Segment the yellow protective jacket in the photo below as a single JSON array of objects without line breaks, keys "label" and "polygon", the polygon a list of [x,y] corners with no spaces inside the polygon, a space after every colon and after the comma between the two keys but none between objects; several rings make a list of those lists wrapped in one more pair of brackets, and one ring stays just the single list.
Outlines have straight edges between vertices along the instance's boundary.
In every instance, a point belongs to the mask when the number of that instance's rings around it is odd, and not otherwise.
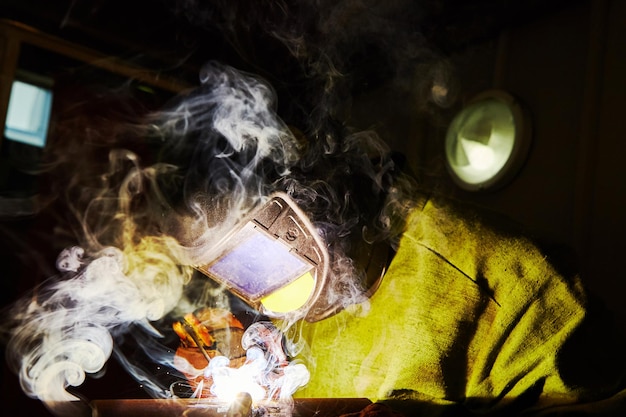
[{"label": "yellow protective jacket", "polygon": [[617,323],[589,300],[577,276],[568,276],[553,266],[549,259],[530,241],[515,234],[488,226],[478,214],[457,210],[449,202],[430,199],[411,214],[396,254],[379,288],[368,304],[316,323],[302,323],[302,335],[310,350],[304,356],[311,373],[310,383],[297,393],[297,397],[365,397],[375,401],[387,401],[408,415],[471,414],[490,415],[549,414],[568,415],[573,410],[594,415],[626,415],[625,366],[626,348]]}]

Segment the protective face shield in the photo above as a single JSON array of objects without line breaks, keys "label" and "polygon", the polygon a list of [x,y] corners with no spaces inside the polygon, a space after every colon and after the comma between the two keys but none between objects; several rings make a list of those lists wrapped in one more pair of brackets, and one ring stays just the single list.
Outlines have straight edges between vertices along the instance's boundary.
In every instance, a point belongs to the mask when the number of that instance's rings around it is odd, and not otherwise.
[{"label": "protective face shield", "polygon": [[[305,214],[286,194],[276,193],[271,196],[268,202],[253,210],[227,235],[216,245],[209,256],[211,261],[196,268],[226,288],[258,311],[270,317],[299,319],[304,317],[308,321],[317,321],[338,311],[338,306],[328,304],[325,300],[325,293],[328,289],[329,256],[325,244]],[[387,246],[356,245],[355,262],[363,264],[365,271],[365,288],[369,289],[363,296],[371,295],[385,271],[388,261],[389,251]]]}]

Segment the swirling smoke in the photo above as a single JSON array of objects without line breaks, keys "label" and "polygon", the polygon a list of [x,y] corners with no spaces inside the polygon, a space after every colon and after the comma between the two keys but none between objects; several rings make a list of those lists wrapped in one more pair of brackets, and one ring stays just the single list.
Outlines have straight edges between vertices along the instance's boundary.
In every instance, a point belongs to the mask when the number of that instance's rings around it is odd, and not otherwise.
[{"label": "swirling smoke", "polygon": [[[153,323],[172,313],[187,311],[224,297],[216,293],[197,294],[191,299],[185,290],[193,275],[192,265],[202,264],[204,255],[242,216],[276,190],[288,193],[302,207],[328,246],[331,257],[329,303],[362,301],[358,269],[349,255],[354,235],[370,242],[388,240],[393,245],[402,228],[404,213],[410,209],[410,196],[387,146],[374,130],[356,131],[337,121],[347,114],[347,103],[339,98],[355,86],[345,82],[349,62],[338,59],[344,47],[359,38],[381,55],[397,33],[388,28],[389,19],[345,1],[334,7],[329,6],[314,37],[296,36],[295,25],[271,33],[271,37],[280,41],[313,81],[291,120],[302,122],[302,126],[287,125],[278,115],[277,93],[264,79],[215,62],[208,63],[200,73],[200,87],[182,95],[132,129],[136,142],[159,149],[160,160],[146,163],[130,146],[111,146],[107,167],[98,184],[79,190],[74,180],[70,184],[81,199],[70,209],[80,222],[79,244],[61,253],[57,265],[59,273],[16,304],[10,312],[11,335],[6,354],[28,395],[48,403],[78,399],[67,390],[82,384],[87,375],[97,375],[115,350],[117,338],[138,327],[152,339],[162,336]],[[412,47],[386,55],[386,69],[395,68],[396,86],[412,77],[422,55],[423,42],[417,32],[403,38]],[[146,383],[151,375],[140,375],[155,397],[171,395],[158,383]],[[168,365],[172,360],[156,348],[153,359]],[[188,13],[194,2],[179,2],[182,13]],[[231,35],[237,32],[228,19],[222,29]],[[314,22],[296,20],[292,23],[310,27]],[[312,5],[304,1],[301,7],[305,12]],[[340,27],[347,28],[342,34],[333,33]],[[129,365],[122,355],[117,358]]]}]

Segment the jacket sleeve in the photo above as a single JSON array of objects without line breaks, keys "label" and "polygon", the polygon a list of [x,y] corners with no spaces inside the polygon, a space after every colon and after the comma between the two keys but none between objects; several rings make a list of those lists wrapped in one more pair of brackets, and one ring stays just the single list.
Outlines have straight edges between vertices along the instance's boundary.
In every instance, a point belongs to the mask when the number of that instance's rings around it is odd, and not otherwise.
[{"label": "jacket sleeve", "polygon": [[564,276],[533,243],[517,234],[494,228],[479,215],[458,210],[447,202],[431,200],[412,215],[395,257],[379,289],[358,314],[345,312],[327,321],[305,326],[304,334],[310,343],[311,355],[316,359],[309,393],[319,382],[326,387],[317,393],[326,396],[365,396],[376,401],[401,399],[405,405],[441,408],[452,407],[483,414],[524,411],[541,412],[619,398],[625,368],[623,343],[606,317],[597,319],[578,276]]}]

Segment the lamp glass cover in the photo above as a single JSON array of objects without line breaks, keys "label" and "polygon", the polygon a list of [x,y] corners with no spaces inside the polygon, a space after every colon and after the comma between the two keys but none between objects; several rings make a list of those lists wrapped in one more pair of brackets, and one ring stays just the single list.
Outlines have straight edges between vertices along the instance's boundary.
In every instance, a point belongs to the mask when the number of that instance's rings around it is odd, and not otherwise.
[{"label": "lamp glass cover", "polygon": [[512,155],[516,138],[516,132],[515,119],[512,111],[505,102],[492,98],[488,98],[471,104],[462,110],[453,120],[448,130],[446,138],[446,156],[448,165],[454,176],[462,183],[471,187],[480,188],[481,184],[487,183],[499,175]]}]

